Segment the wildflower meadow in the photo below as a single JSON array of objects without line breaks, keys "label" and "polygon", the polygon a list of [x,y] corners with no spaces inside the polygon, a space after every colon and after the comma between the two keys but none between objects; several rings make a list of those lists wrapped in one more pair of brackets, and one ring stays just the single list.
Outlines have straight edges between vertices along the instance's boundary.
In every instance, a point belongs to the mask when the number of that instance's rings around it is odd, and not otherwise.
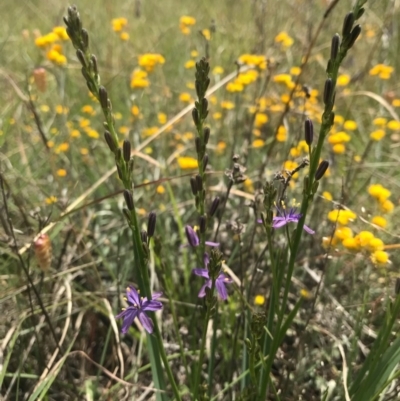
[{"label": "wildflower meadow", "polygon": [[74,4],[48,0],[29,1],[1,1],[0,128],[0,312],[0,400],[269,401],[400,401],[400,235],[397,231],[400,214],[400,4],[398,0],[246,0],[78,1]]}]

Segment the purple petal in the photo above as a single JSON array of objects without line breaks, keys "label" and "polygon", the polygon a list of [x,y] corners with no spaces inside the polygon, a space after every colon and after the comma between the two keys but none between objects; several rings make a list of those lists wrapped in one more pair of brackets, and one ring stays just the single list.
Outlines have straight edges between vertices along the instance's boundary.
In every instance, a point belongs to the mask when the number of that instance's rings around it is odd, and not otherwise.
[{"label": "purple petal", "polygon": [[156,311],[162,309],[163,307],[162,303],[160,301],[156,301],[153,300],[143,303],[142,310],[145,311]]},{"label": "purple petal", "polygon": [[199,242],[200,244],[199,238],[196,233],[192,227],[187,225],[185,228],[185,232],[190,246],[195,247],[199,245]]},{"label": "purple petal", "polygon": [[147,332],[151,334],[153,331],[153,323],[151,319],[143,312],[141,312],[138,317],[142,325],[145,329]]},{"label": "purple petal", "polygon": [[273,228],[278,228],[282,227],[287,224],[287,220],[283,218],[275,217],[273,220]]},{"label": "purple petal", "polygon": [[206,266],[207,267],[209,263],[210,259],[208,253],[205,252],[203,256],[203,260],[204,266]]},{"label": "purple petal", "polygon": [[205,240],[205,244],[212,247],[218,247],[220,244],[216,242],[206,241]]},{"label": "purple petal", "polygon": [[140,297],[138,292],[137,291],[133,286],[129,286],[126,293],[127,294],[128,302],[139,306],[141,303]]},{"label": "purple petal", "polygon": [[196,268],[192,270],[192,273],[198,276],[205,277],[203,278],[209,279],[209,273],[207,269]]},{"label": "purple petal", "polygon": [[205,296],[206,295],[205,290],[206,287],[212,288],[210,287],[211,285],[211,280],[208,280],[201,288],[198,294],[198,297],[201,298]]},{"label": "purple petal", "polygon": [[125,334],[128,330],[131,325],[138,314],[138,310],[136,308],[130,307],[129,307],[121,313],[115,317],[117,318],[124,317],[124,318],[121,330],[122,334]]},{"label": "purple petal", "polygon": [[308,227],[309,226],[304,225],[303,228],[307,233],[311,234],[315,234],[315,231]]},{"label": "purple petal", "polygon": [[216,288],[218,293],[222,300],[226,300],[228,296],[226,288],[223,280],[220,280],[219,277],[216,281]]},{"label": "purple petal", "polygon": [[231,283],[233,282],[232,278],[229,277],[222,273],[220,273],[217,279],[217,281],[219,280],[224,282],[225,283]]}]

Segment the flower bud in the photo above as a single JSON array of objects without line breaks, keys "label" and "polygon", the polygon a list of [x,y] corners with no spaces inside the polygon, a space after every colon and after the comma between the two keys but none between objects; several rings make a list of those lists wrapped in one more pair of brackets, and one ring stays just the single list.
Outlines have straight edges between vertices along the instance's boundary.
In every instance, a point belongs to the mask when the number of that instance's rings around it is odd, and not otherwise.
[{"label": "flower bud", "polygon": [[329,166],[329,162],[325,160],[323,160],[319,165],[315,174],[315,180],[317,181],[321,179],[323,177]]},{"label": "flower bud", "polygon": [[305,140],[308,146],[312,146],[311,145],[313,141],[313,124],[311,120],[312,119],[306,118],[305,123]]},{"label": "flower bud", "polygon": [[200,216],[199,221],[199,232],[201,233],[205,233],[206,231],[206,223],[207,221],[206,216]]},{"label": "flower bud", "polygon": [[203,183],[202,178],[198,173],[195,178],[196,178],[196,184],[198,191],[202,191],[203,189]]},{"label": "flower bud", "polygon": [[342,36],[345,37],[350,34],[352,28],[354,23],[354,16],[353,12],[349,12],[345,17],[344,19],[342,31]]},{"label": "flower bud", "polygon": [[361,27],[360,25],[356,25],[353,30],[352,30],[350,34],[350,38],[348,44],[348,49],[350,49],[352,47],[359,36],[361,32]]},{"label": "flower bud", "polygon": [[123,148],[122,146],[123,152],[123,157],[126,163],[128,163],[130,159],[131,153],[131,145],[130,141],[125,139],[123,142]]},{"label": "flower bud", "polygon": [[327,78],[325,82],[324,93],[323,97],[325,106],[326,105],[328,105],[331,103],[333,91],[333,82],[331,78]]},{"label": "flower bud", "polygon": [[105,131],[104,133],[104,137],[106,142],[110,149],[113,153],[115,152],[116,148],[115,144],[109,131]]},{"label": "flower bud", "polygon": [[203,158],[203,171],[205,171],[208,164],[209,159],[208,154],[205,154]]},{"label": "flower bud", "polygon": [[156,223],[156,213],[154,212],[150,212],[149,214],[148,221],[148,225],[147,229],[148,237],[150,238],[154,236]]},{"label": "flower bud", "polygon": [[142,243],[147,243],[148,239],[148,236],[146,230],[141,230],[140,234]]},{"label": "flower bud", "polygon": [[81,51],[83,50],[78,49],[76,52],[77,57],[80,62],[82,66],[82,67],[87,68],[87,65],[85,57],[83,52]]},{"label": "flower bud", "polygon": [[100,86],[99,89],[99,98],[100,104],[103,110],[107,110],[108,108],[108,96],[106,88],[104,86]]},{"label": "flower bud", "polygon": [[196,195],[198,191],[196,178],[195,177],[191,177],[190,179],[190,183],[193,195],[197,196]]},{"label": "flower bud", "polygon": [[209,140],[210,134],[210,129],[209,127],[205,127],[204,129],[203,127],[203,132],[204,144],[207,144]]},{"label": "flower bud", "polygon": [[123,192],[123,196],[124,196],[127,207],[130,211],[134,209],[134,205],[133,198],[131,192],[131,191],[125,189]]},{"label": "flower bud", "polygon": [[336,33],[332,38],[331,45],[331,60],[334,61],[337,57],[339,49],[340,43],[340,38],[339,34]]},{"label": "flower bud", "polygon": [[195,126],[198,126],[200,122],[198,110],[195,107],[192,111],[192,116]]},{"label": "flower bud", "polygon": [[209,214],[211,217],[214,216],[217,210],[220,203],[220,199],[217,195],[217,197],[215,197],[213,201],[209,210]]}]

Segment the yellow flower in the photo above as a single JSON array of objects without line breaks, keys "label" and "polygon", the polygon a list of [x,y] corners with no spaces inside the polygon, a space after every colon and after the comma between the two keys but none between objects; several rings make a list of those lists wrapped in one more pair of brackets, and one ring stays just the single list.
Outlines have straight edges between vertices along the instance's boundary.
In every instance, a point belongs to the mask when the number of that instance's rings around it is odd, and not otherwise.
[{"label": "yellow flower", "polygon": [[220,75],[224,73],[224,69],[220,66],[215,66],[212,71],[212,74],[216,75]]},{"label": "yellow flower", "polygon": [[51,196],[45,199],[46,204],[50,205],[51,204],[56,203],[58,201],[57,197],[53,196]]},{"label": "yellow flower", "polygon": [[258,128],[262,126],[268,122],[268,116],[266,114],[262,113],[257,113],[255,117],[255,122],[254,120],[255,127],[259,127]]},{"label": "yellow flower", "polygon": [[186,35],[190,34],[190,30],[189,26],[193,26],[196,22],[196,19],[190,16],[183,16],[180,18],[180,22],[179,27],[182,33]]},{"label": "yellow flower", "polygon": [[387,119],[382,117],[377,117],[379,118],[375,118],[372,123],[377,126],[385,126],[387,122]]},{"label": "yellow flower", "polygon": [[290,74],[296,76],[300,75],[301,71],[301,68],[296,66],[292,67],[290,70]]},{"label": "yellow flower", "polygon": [[164,186],[160,185],[156,187],[158,188],[156,189],[157,193],[162,194],[166,193],[165,192],[165,190]]},{"label": "yellow flower", "polygon": [[322,240],[322,246],[326,249],[331,246],[335,246],[337,243],[337,238],[327,237],[323,237]]},{"label": "yellow flower", "polygon": [[45,113],[49,112],[50,111],[50,107],[47,105],[41,105],[40,108],[41,111]]},{"label": "yellow flower", "polygon": [[131,78],[130,86],[134,89],[137,88],[143,88],[148,87],[150,83],[147,78],[147,72],[139,69],[137,69],[133,71]]},{"label": "yellow flower", "polygon": [[234,108],[235,106],[233,102],[229,101],[222,101],[221,104],[222,109],[230,110]]},{"label": "yellow flower", "polygon": [[380,129],[373,131],[370,135],[371,140],[375,141],[379,141],[384,138],[385,134],[386,134],[384,130]]},{"label": "yellow flower", "polygon": [[198,167],[198,162],[195,158],[191,157],[178,157],[177,162],[178,160],[179,167],[182,169],[194,169]]},{"label": "yellow flower", "polygon": [[386,200],[380,203],[380,208],[382,211],[383,212],[388,213],[392,212],[394,208],[394,204],[389,200]]},{"label": "yellow flower", "polygon": [[94,139],[98,139],[100,135],[99,134],[95,129],[88,129],[86,132],[86,133],[89,137]]},{"label": "yellow flower", "polygon": [[347,209],[343,210],[339,210],[335,209],[337,210],[333,210],[328,213],[328,219],[333,222],[336,223],[336,222],[343,226],[347,225],[350,222],[356,219],[356,214],[350,210]]},{"label": "yellow flower", "polygon": [[91,105],[86,105],[82,107],[81,111],[86,114],[93,115],[97,114],[96,113],[94,109]]},{"label": "yellow flower", "polygon": [[55,143],[53,142],[55,141],[50,140],[48,142],[47,140],[47,145],[49,148],[53,148]]},{"label": "yellow flower", "polygon": [[82,156],[83,155],[84,156],[89,154],[89,150],[86,148],[80,148],[80,152]]},{"label": "yellow flower", "polygon": [[163,64],[165,63],[165,59],[162,55],[155,53],[145,53],[147,54],[140,55],[139,58],[138,62],[139,66],[143,68],[148,72],[152,72],[157,64]]},{"label": "yellow flower", "polygon": [[192,102],[192,98],[190,94],[186,92],[179,94],[179,100],[183,102],[190,103]]},{"label": "yellow flower", "polygon": [[69,38],[69,37],[66,31],[66,28],[62,26],[57,26],[53,28],[53,33],[55,33],[61,41],[62,40],[68,40]]},{"label": "yellow flower", "polygon": [[400,121],[394,120],[392,120],[387,123],[387,128],[388,128],[394,131],[400,130]]},{"label": "yellow flower", "polygon": [[158,120],[159,124],[163,124],[162,125],[166,123],[167,121],[167,115],[165,113],[159,112],[158,115]]},{"label": "yellow flower", "polygon": [[197,50],[192,50],[190,53],[191,57],[195,58],[198,57],[199,54]]},{"label": "yellow flower", "polygon": [[289,36],[287,32],[283,31],[282,30],[275,38],[275,42],[277,43],[281,43],[284,48],[288,48],[288,47],[292,46],[293,42],[294,42],[293,39]]},{"label": "yellow flower", "polygon": [[343,154],[345,151],[345,145],[341,143],[337,143],[339,144],[335,144],[332,149],[335,154]]},{"label": "yellow flower", "polygon": [[142,136],[144,137],[148,137],[153,135],[158,131],[158,127],[154,126],[152,127],[147,128],[142,131]]},{"label": "yellow flower", "polygon": [[373,233],[368,231],[361,231],[360,233],[356,235],[356,240],[357,238],[361,247],[366,247],[368,246],[370,242],[374,237]]},{"label": "yellow flower", "polygon": [[330,192],[326,191],[325,190],[322,194],[322,195],[326,200],[331,201],[333,200],[332,194]]},{"label": "yellow flower", "polygon": [[367,249],[371,252],[380,251],[384,250],[384,244],[382,240],[378,238],[372,238],[369,243]]},{"label": "yellow flower", "polygon": [[393,99],[392,104],[392,106],[396,107],[400,107],[400,99]]},{"label": "yellow flower", "polygon": [[305,289],[301,289],[300,292],[300,296],[305,299],[310,299],[312,298],[312,294],[307,290]]},{"label": "yellow flower", "polygon": [[55,153],[58,154],[64,152],[66,152],[69,148],[69,144],[65,142],[61,144],[55,149]]},{"label": "yellow flower", "polygon": [[229,92],[239,92],[243,91],[244,87],[243,84],[233,81],[234,82],[229,82],[226,86],[226,90]]},{"label": "yellow flower", "polygon": [[380,250],[376,250],[371,256],[371,261],[375,264],[380,265],[384,265],[388,263],[389,261],[389,256],[387,252]]},{"label": "yellow flower", "polygon": [[220,112],[215,112],[214,114],[213,112],[213,116],[212,114],[214,120],[216,120],[221,119],[222,115]]},{"label": "yellow flower", "polygon": [[261,139],[257,139],[253,141],[252,145],[254,148],[258,148],[264,146],[264,141]]},{"label": "yellow flower", "polygon": [[350,135],[343,131],[339,131],[341,132],[338,132],[329,136],[328,138],[328,142],[332,145],[338,144],[346,142],[349,142],[351,139]]},{"label": "yellow flower", "polygon": [[217,143],[216,150],[218,154],[223,154],[225,149],[226,149],[227,145],[225,141],[220,141]]},{"label": "yellow flower", "polygon": [[58,169],[57,171],[57,175],[60,177],[65,177],[67,175],[67,171],[64,169]]},{"label": "yellow flower", "polygon": [[138,106],[134,105],[133,105],[131,109],[131,111],[132,115],[136,117],[139,116],[140,112],[140,110]]},{"label": "yellow flower", "polygon": [[344,123],[344,119],[343,116],[339,115],[336,115],[335,113],[334,122],[336,124],[342,124]]},{"label": "yellow flower", "polygon": [[346,120],[343,125],[344,129],[351,131],[353,131],[357,129],[357,123],[355,121],[351,120]]},{"label": "yellow flower", "polygon": [[190,69],[194,67],[196,63],[194,60],[189,60],[185,63],[184,67],[187,69]]},{"label": "yellow flower", "polygon": [[112,19],[111,23],[112,25],[112,29],[116,32],[120,32],[126,26],[128,22],[127,19],[122,17],[123,18],[118,18]]},{"label": "yellow flower", "polygon": [[349,250],[356,251],[360,249],[359,241],[355,238],[347,238],[342,241],[342,245],[347,249]]},{"label": "yellow flower", "polygon": [[279,125],[278,131],[276,136],[276,140],[279,142],[285,142],[287,139],[287,133],[286,129],[282,124],[280,127]]},{"label": "yellow flower", "polygon": [[335,231],[334,236],[337,238],[342,241],[347,238],[353,238],[353,231],[348,227],[338,227]]},{"label": "yellow flower", "polygon": [[264,305],[265,301],[265,297],[262,295],[256,295],[254,299],[254,304],[260,306]]},{"label": "yellow flower", "polygon": [[394,70],[394,68],[390,66],[388,66],[384,64],[378,64],[371,69],[370,68],[369,75],[374,76],[378,75],[381,79],[389,79],[391,75]]},{"label": "yellow flower", "polygon": [[384,187],[380,184],[371,184],[368,189],[368,193],[373,197],[377,199],[380,203],[384,202],[390,197],[391,193],[388,189]]},{"label": "yellow flower", "polygon": [[292,82],[292,78],[291,75],[287,74],[278,74],[273,77],[273,81],[277,83],[282,83],[287,84]]},{"label": "yellow flower", "polygon": [[349,75],[345,74],[342,74],[338,76],[337,81],[337,86],[347,86],[350,81],[351,77]]},{"label": "yellow flower", "polygon": [[254,188],[253,181],[249,178],[247,178],[243,183],[244,186],[247,192],[253,193],[254,192]]},{"label": "yellow flower", "polygon": [[380,227],[385,228],[387,225],[387,221],[384,217],[380,216],[374,216],[371,220],[372,223]]},{"label": "yellow flower", "polygon": [[203,29],[201,32],[204,38],[208,41],[211,39],[211,33],[209,29]]},{"label": "yellow flower", "polygon": [[70,132],[70,136],[74,138],[76,138],[80,137],[80,133],[79,130],[75,129],[74,129]]},{"label": "yellow flower", "polygon": [[129,33],[125,32],[121,32],[120,35],[120,39],[123,41],[128,41],[130,36],[129,37]]},{"label": "yellow flower", "polygon": [[120,128],[119,126],[118,132],[124,135],[130,134],[129,133],[129,129],[130,131],[129,127],[125,126],[121,126]]},{"label": "yellow flower", "polygon": [[244,54],[239,57],[238,62],[241,64],[249,65],[251,66],[255,66],[262,70],[266,69],[267,65],[267,61],[265,56],[263,55],[248,54]]}]

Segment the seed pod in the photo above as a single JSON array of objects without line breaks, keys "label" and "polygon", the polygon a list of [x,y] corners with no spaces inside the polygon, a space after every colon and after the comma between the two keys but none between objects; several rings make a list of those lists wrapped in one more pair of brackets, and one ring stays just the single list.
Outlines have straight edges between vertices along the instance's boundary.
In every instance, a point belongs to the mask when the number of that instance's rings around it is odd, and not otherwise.
[{"label": "seed pod", "polygon": [[211,217],[214,216],[218,208],[220,202],[220,198],[217,196],[213,201],[209,210],[209,214]]},{"label": "seed pod", "polygon": [[92,64],[93,70],[96,76],[98,76],[98,65],[96,56],[92,54],[90,58]]},{"label": "seed pod", "polygon": [[356,25],[353,30],[352,30],[350,34],[350,38],[348,44],[348,49],[350,49],[352,47],[359,36],[361,32],[361,27],[360,25]]},{"label": "seed pod", "polygon": [[306,118],[305,123],[305,140],[309,147],[311,145],[313,141],[313,124],[311,120],[312,119]]},{"label": "seed pod", "polygon": [[354,23],[354,16],[353,12],[349,12],[345,17],[344,19],[342,31],[342,36],[345,37],[350,34],[352,28]]},{"label": "seed pod", "polygon": [[149,213],[148,222],[148,226],[147,231],[149,239],[150,238],[154,236],[156,224],[156,214],[155,212],[151,212]]},{"label": "seed pod", "polygon": [[210,129],[209,127],[205,127],[204,129],[203,127],[203,132],[204,144],[207,144],[209,140],[210,134]]},{"label": "seed pod", "polygon": [[205,154],[203,158],[203,171],[205,171],[208,164],[209,158],[208,154]]},{"label": "seed pod", "polygon": [[205,233],[206,231],[206,221],[207,221],[205,216],[200,216],[199,221],[199,232],[201,233]]},{"label": "seed pod", "polygon": [[130,211],[134,209],[134,204],[132,195],[130,191],[125,189],[123,192],[123,193],[127,207]]},{"label": "seed pod", "polygon": [[202,178],[198,173],[195,178],[196,178],[196,186],[198,190],[198,191],[202,191],[203,187],[203,183]]},{"label": "seed pod", "polygon": [[100,86],[99,89],[99,98],[100,104],[103,110],[107,110],[108,108],[108,96],[106,88],[104,86]]},{"label": "seed pod", "polygon": [[323,97],[325,106],[326,105],[328,105],[331,103],[332,97],[333,87],[333,83],[331,78],[327,78],[325,82],[324,93]]},{"label": "seed pod", "polygon": [[331,45],[331,60],[334,61],[337,57],[339,49],[340,43],[340,38],[339,34],[336,33],[332,38]]},{"label": "seed pod", "polygon": [[196,178],[195,177],[191,177],[190,180],[191,187],[193,195],[197,196],[196,195],[198,191]]},{"label": "seed pod", "polygon": [[[83,50],[78,49],[76,52],[77,57],[80,62],[82,66],[82,67],[87,68],[87,65],[85,57],[83,52],[81,51]],[[83,72],[82,72],[84,76],[85,76]],[[86,77],[85,78],[86,80]]]},{"label": "seed pod", "polygon": [[192,117],[195,125],[198,126],[200,122],[198,110],[195,107],[192,111]]},{"label": "seed pod", "polygon": [[130,159],[131,153],[131,145],[130,141],[125,139],[123,142],[123,148],[122,146],[123,152],[123,157],[126,163],[128,163]]},{"label": "seed pod", "polygon": [[200,137],[197,136],[195,139],[195,145],[197,154],[199,154],[201,151],[201,141]]},{"label": "seed pod", "polygon": [[319,165],[315,174],[315,180],[317,181],[321,179],[324,175],[329,166],[329,162],[325,160],[323,160]]},{"label": "seed pod", "polygon": [[38,238],[34,242],[34,248],[35,256],[37,260],[39,266],[43,272],[48,271],[51,265],[52,255],[52,250],[50,238],[47,234],[40,234]]}]

